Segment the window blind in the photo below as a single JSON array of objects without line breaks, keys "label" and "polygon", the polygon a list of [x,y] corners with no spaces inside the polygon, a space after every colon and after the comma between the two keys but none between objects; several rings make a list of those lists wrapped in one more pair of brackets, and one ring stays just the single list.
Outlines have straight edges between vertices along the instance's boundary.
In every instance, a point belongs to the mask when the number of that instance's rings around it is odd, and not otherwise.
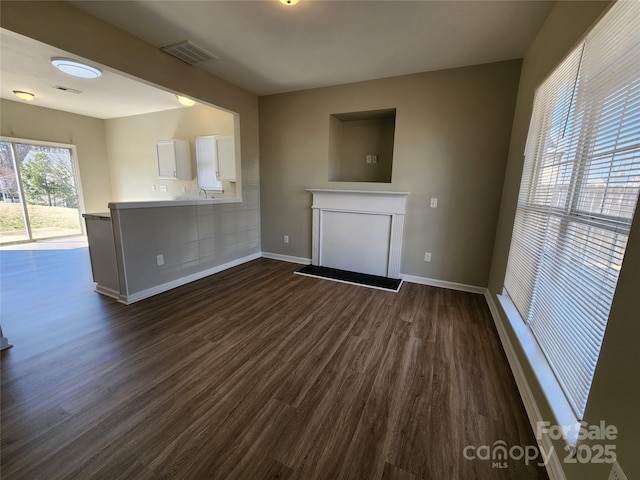
[{"label": "window blind", "polygon": [[611,306],[640,189],[640,28],[640,1],[618,1],[581,43],[537,89],[525,153],[525,160],[505,280],[505,288],[522,318],[531,330],[575,413],[582,419]]}]

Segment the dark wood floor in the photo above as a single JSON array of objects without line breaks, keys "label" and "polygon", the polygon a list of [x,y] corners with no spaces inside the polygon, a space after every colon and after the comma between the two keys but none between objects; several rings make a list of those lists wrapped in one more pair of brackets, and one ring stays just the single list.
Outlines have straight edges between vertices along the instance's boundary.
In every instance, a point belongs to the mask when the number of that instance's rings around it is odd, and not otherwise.
[{"label": "dark wood floor", "polygon": [[298,266],[264,258],[126,307],[93,292],[86,249],[51,252],[2,252],[2,326],[15,347],[2,353],[1,457],[2,479],[273,479],[518,479],[547,479],[542,468],[511,460],[505,469],[492,468],[491,460],[465,460],[463,451],[466,445],[536,445],[483,296],[406,283],[398,294],[293,275]]}]

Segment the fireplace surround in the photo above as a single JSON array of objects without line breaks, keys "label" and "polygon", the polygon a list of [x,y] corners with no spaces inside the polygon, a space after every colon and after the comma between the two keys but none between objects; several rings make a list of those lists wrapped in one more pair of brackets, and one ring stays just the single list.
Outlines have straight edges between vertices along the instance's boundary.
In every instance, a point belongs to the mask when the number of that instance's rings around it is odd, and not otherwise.
[{"label": "fireplace surround", "polygon": [[399,278],[400,272],[404,221],[408,192],[365,191],[355,190],[308,189],[313,194],[312,213],[312,264],[356,272],[393,278]]}]

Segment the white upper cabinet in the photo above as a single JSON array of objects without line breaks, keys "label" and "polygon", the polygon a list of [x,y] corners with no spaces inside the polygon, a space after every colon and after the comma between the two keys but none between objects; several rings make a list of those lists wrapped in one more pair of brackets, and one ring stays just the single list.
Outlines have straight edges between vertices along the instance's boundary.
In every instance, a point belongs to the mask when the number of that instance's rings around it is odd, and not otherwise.
[{"label": "white upper cabinet", "polygon": [[196,156],[198,172],[198,180],[199,188],[207,190],[212,189],[221,189],[221,181],[236,182],[235,140],[233,135],[209,135],[196,137]]},{"label": "white upper cabinet", "polygon": [[192,180],[192,174],[189,142],[181,140],[165,140],[157,142],[157,150],[159,178],[164,179],[187,180]]},{"label": "white upper cabinet", "polygon": [[236,182],[236,169],[235,146],[235,141],[234,136],[228,135],[230,136],[219,136],[216,138],[218,165],[218,180],[223,181]]},{"label": "white upper cabinet", "polygon": [[217,180],[216,144],[215,136],[197,136],[195,140],[196,146],[196,152],[197,174],[199,188],[206,190],[221,189],[221,182]]}]

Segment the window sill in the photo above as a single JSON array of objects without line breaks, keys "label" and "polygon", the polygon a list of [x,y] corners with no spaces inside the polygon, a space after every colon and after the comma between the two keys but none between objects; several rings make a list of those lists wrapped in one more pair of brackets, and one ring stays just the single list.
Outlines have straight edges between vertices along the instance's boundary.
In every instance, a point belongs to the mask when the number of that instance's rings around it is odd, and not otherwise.
[{"label": "window sill", "polygon": [[[566,443],[571,446],[576,446],[580,427],[579,421],[565,396],[563,391],[548,363],[534,336],[524,322],[508,295],[505,293],[496,296],[518,341],[545,396],[555,418],[556,424],[563,427],[566,432]],[[534,430],[534,434],[538,437],[541,432]],[[554,425],[547,425],[548,429]]]}]

